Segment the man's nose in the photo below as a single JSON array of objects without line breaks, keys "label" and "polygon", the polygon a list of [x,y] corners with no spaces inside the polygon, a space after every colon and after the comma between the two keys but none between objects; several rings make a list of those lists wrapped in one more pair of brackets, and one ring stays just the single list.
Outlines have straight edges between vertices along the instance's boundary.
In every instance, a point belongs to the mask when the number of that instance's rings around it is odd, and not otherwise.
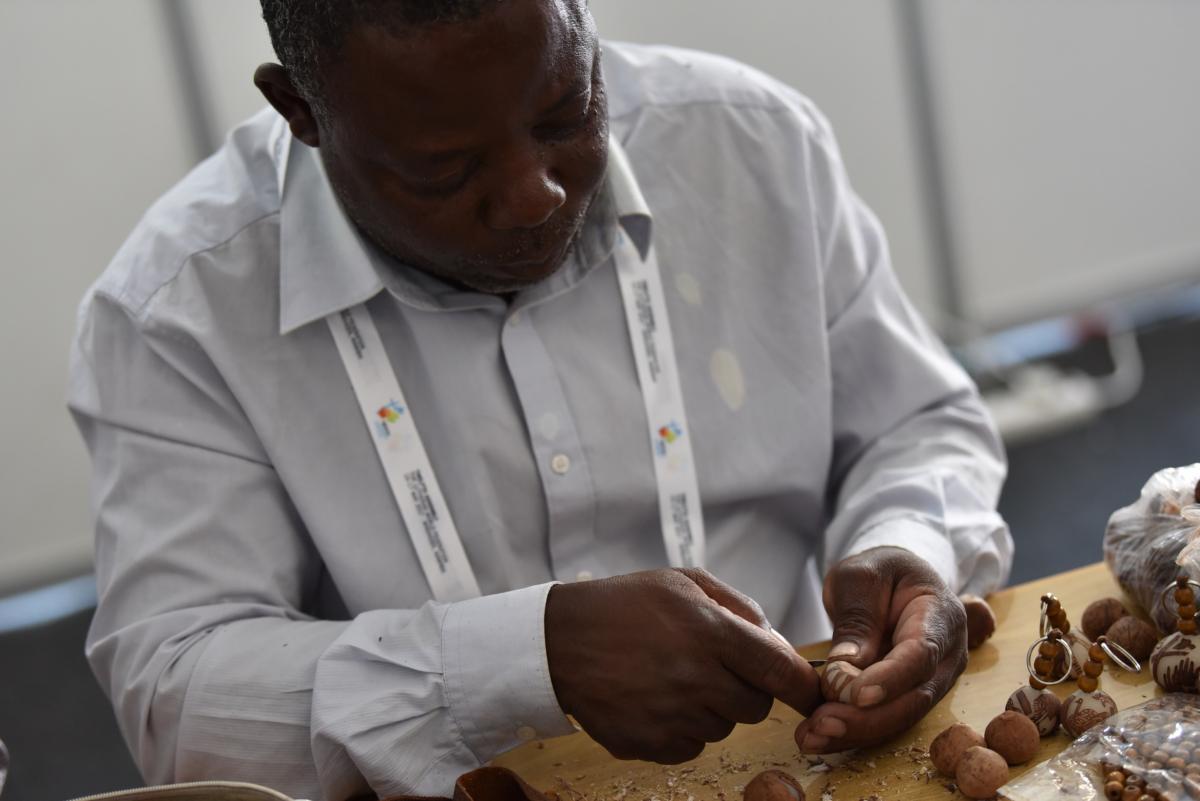
[{"label": "man's nose", "polygon": [[536,228],[547,222],[566,201],[567,195],[562,183],[548,166],[540,160],[528,159],[510,169],[490,196],[485,209],[485,219],[489,227],[497,230],[526,229]]}]

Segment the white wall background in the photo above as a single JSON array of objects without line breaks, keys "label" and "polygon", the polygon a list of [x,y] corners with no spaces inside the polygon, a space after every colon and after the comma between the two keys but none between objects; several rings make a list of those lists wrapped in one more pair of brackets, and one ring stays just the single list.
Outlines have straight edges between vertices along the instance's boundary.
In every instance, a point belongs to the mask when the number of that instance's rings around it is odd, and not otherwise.
[{"label": "white wall background", "polygon": [[[1200,272],[1200,50],[1193,45],[1200,5],[1189,0],[920,0],[928,14],[935,93],[953,230],[968,312],[981,327],[1077,307],[1130,289]],[[66,357],[77,302],[150,202],[183,174],[195,158],[162,20],[164,2],[183,2],[196,38],[215,129],[225,130],[263,105],[249,78],[256,64],[272,57],[256,0],[0,0],[0,232],[8,291],[0,295],[0,366],[6,379],[0,425],[0,594],[87,569],[90,557],[86,463],[82,446],[64,408]],[[896,268],[909,292],[929,318],[941,322],[906,72],[897,20],[902,3],[848,0],[590,0],[602,33],[610,38],[678,44],[726,53],[774,74],[816,99],[835,124],[855,185],[888,226]]]},{"label": "white wall background", "polygon": [[933,73],[950,186],[951,225],[958,239],[967,315],[986,328],[1088,306],[1106,298],[1185,277],[1200,279],[1200,5],[1192,0],[927,0]]},{"label": "white wall background", "polygon": [[64,407],[66,360],[78,299],[106,264],[147,205],[189,167],[190,155],[164,42],[158,34],[160,9],[156,0],[3,0],[0,4],[0,230],[5,289],[0,295],[0,364],[4,377],[0,412],[0,593],[88,569],[92,539],[88,522],[86,468],[83,445]]}]

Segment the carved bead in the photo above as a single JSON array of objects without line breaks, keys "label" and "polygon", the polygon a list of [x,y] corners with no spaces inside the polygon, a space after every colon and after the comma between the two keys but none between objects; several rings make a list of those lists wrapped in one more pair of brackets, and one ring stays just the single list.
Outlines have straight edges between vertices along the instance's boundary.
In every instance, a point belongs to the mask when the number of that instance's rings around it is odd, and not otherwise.
[{"label": "carved bead", "polygon": [[1057,696],[1047,690],[1031,687],[1023,687],[1011,694],[1006,704],[1006,710],[1017,711],[1029,718],[1037,726],[1040,736],[1044,737],[1053,733],[1059,727],[1059,712],[1061,703]]},{"label": "carved bead", "polygon": [[1155,680],[1166,692],[1197,692],[1197,679],[1200,675],[1200,661],[1196,652],[1197,640],[1187,636],[1181,631],[1165,637],[1155,648],[1151,656],[1151,669]]},{"label": "carved bead", "polygon": [[1076,738],[1089,729],[1103,722],[1117,712],[1117,706],[1110,696],[1100,691],[1086,691],[1082,689],[1069,695],[1060,708],[1060,723],[1072,738]]}]

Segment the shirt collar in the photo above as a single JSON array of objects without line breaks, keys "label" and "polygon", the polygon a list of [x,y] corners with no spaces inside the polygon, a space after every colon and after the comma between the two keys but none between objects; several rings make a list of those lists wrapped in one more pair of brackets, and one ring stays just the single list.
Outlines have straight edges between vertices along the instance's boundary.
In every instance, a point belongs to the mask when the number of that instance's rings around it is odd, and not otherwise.
[{"label": "shirt collar", "polygon": [[[280,333],[284,335],[335,312],[366,302],[385,289],[406,305],[426,311],[456,311],[474,308],[505,307],[499,298],[458,288],[426,273],[398,263],[365,238],[345,214],[331,188],[317,152],[283,135],[279,148],[273,148],[280,167],[281,214],[280,229]],[[607,179],[592,207],[572,257],[552,277],[518,294],[513,306],[526,307],[564,293],[612,254],[618,223],[645,257],[651,244],[651,215],[623,148],[614,138],[610,138]]]},{"label": "shirt collar", "polygon": [[609,145],[608,185],[619,222],[639,250],[641,257],[645,259],[650,249],[652,229],[652,217],[625,150],[615,138],[610,138]]},{"label": "shirt collar", "polygon": [[280,333],[285,334],[334,312],[363,303],[381,291],[383,284],[367,254],[367,244],[356,226],[347,219],[330,187],[316,151],[293,140],[281,155],[284,171],[281,181],[280,260]]}]

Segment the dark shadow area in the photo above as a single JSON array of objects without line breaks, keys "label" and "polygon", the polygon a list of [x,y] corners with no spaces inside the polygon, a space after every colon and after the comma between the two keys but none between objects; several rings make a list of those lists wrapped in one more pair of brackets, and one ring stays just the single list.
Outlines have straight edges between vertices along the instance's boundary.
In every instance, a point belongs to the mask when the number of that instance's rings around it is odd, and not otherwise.
[{"label": "dark shadow area", "polygon": [[[1111,512],[1136,500],[1144,483],[1159,469],[1200,462],[1200,323],[1164,325],[1140,335],[1145,369],[1143,390],[1129,403],[1104,414],[1096,424],[1009,449],[1010,473],[999,508],[1011,526],[1017,547],[1011,583],[1020,583],[1101,560],[1104,530]],[[1110,369],[1102,348],[1086,348],[1059,361],[1099,374]]]},{"label": "dark shadow area", "polygon": [[1,797],[5,801],[59,801],[95,793],[141,786],[142,780],[119,733],[109,704],[83,657],[83,643],[92,613],[88,611],[41,627],[0,635],[0,737],[7,745],[11,756],[10,776]]}]

